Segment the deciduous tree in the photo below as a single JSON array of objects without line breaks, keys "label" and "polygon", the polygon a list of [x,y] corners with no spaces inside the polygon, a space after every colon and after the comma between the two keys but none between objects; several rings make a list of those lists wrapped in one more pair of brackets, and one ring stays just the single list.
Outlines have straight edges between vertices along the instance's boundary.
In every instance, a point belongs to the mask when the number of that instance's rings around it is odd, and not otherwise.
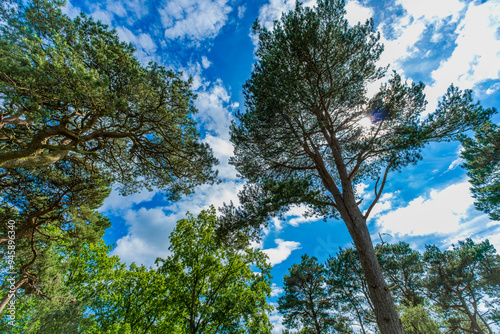
[{"label": "deciduous tree", "polygon": [[[203,211],[196,217],[189,215],[187,219],[180,220],[171,235],[171,250],[173,254],[165,259],[158,259],[159,267],[158,271],[166,276],[169,296],[167,300],[174,305],[171,321],[178,325],[182,333],[190,334],[203,333],[270,333],[271,329],[267,313],[273,308],[267,304],[266,298],[270,293],[270,268],[265,254],[249,247],[236,251],[217,242],[214,231],[217,224],[215,208]],[[257,271],[252,270],[253,265]]]}]

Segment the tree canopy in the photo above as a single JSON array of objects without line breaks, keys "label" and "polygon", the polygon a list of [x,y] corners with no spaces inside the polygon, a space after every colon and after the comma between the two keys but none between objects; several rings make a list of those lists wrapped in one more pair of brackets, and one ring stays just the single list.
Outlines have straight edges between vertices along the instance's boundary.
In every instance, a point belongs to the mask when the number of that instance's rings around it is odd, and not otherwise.
[{"label": "tree canopy", "polygon": [[193,105],[194,96],[190,89],[190,81],[183,81],[178,74],[154,63],[144,66],[135,58],[133,46],[120,41],[115,31],[83,14],[73,20],[62,14],[60,8],[62,1],[33,0],[27,3],[20,1],[5,1],[1,7],[0,18],[5,24],[0,25],[0,144],[2,148],[0,155],[0,169],[27,168],[47,166],[67,157],[77,157],[110,175],[113,180],[123,185],[122,191],[127,194],[140,186],[156,187],[166,190],[174,197],[191,191],[192,187],[214,179],[216,174],[211,168],[216,161],[208,145],[201,143],[191,115],[196,111]]},{"label": "tree canopy", "polygon": [[[98,240],[79,241],[78,245],[51,242],[52,249],[48,250],[38,260],[37,269],[41,271],[36,287],[44,291],[44,295],[22,290],[15,307],[23,316],[16,327],[14,333],[158,333],[192,334],[199,333],[255,334],[270,333],[271,327],[268,316],[273,307],[266,302],[270,292],[270,268],[265,254],[250,247],[237,250],[227,248],[216,240],[214,232],[216,217],[214,207],[195,216],[190,215],[179,221],[171,236],[171,255],[163,259],[157,259],[157,269],[133,264],[127,266],[116,256],[109,256],[111,247]],[[8,330],[8,315],[2,314],[0,330]]]},{"label": "tree canopy", "polygon": [[[500,257],[489,241],[475,242],[467,238],[447,250],[441,250],[435,245],[428,245],[424,253],[414,250],[406,243],[376,245],[377,253],[384,274],[388,279],[389,289],[394,292],[396,304],[406,333],[419,334],[460,333],[496,333],[500,324]],[[339,249],[337,254],[330,256],[324,265],[304,254],[299,264],[292,265],[289,270],[291,274],[284,277],[284,294],[279,300],[279,309],[284,315],[284,324],[287,328],[304,330],[305,333],[376,333],[379,329],[374,317],[374,307],[369,297],[369,290],[355,248]],[[314,330],[314,310],[323,324],[328,320],[337,319],[342,328],[329,327],[325,326],[319,331]]]},{"label": "tree canopy", "polygon": [[335,332],[336,333],[348,333],[347,327],[344,325],[342,317],[337,317],[330,311],[335,304],[333,300],[329,298],[325,280],[325,269],[324,265],[318,263],[316,258],[303,255],[299,264],[294,264],[289,270],[289,275],[284,275],[284,287],[285,295],[279,298],[278,303],[278,309],[284,316],[283,324],[289,328],[299,329],[301,333],[314,333],[318,334]]},{"label": "tree canopy", "polygon": [[461,155],[465,160],[464,166],[468,171],[469,176],[476,208],[489,214],[491,220],[500,220],[500,128],[496,125],[490,122],[486,122],[476,129],[475,138],[462,137],[462,144],[464,149]]},{"label": "tree canopy", "polygon": [[[272,30],[268,30],[257,23],[254,28],[259,37],[259,45],[256,54],[258,61],[244,87],[247,111],[238,113],[231,129],[231,140],[235,147],[234,156],[230,161],[250,184],[240,198],[257,202],[239,209],[228,207],[226,211],[235,228],[251,224],[259,230],[266,217],[285,212],[291,204],[302,203],[309,206],[311,211],[326,217],[340,216],[345,223],[357,249],[368,284],[380,330],[384,333],[403,333],[402,326],[376,259],[366,221],[381,195],[389,173],[421,159],[420,151],[428,142],[454,139],[462,132],[480,124],[490,117],[494,110],[484,109],[472,99],[470,90],[463,92],[451,85],[434,113],[422,117],[426,107],[423,83],[406,82],[395,72],[373,97],[367,97],[367,85],[383,77],[386,70],[375,65],[383,49],[371,20],[350,27],[345,16],[345,3],[341,0],[324,0],[311,9],[300,4],[276,21]],[[376,180],[374,187],[375,196],[362,213],[354,186],[366,178]],[[289,187],[294,190],[283,193],[275,191]],[[364,119],[369,119],[368,126],[364,126]]]}]

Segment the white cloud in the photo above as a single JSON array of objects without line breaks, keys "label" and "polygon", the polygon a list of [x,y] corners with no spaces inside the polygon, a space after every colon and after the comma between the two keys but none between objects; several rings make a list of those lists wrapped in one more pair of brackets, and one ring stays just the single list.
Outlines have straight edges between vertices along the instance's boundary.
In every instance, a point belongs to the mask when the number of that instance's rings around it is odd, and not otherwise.
[{"label": "white cloud", "polygon": [[102,23],[107,25],[110,26],[112,25],[113,15],[113,14],[107,11],[99,10],[91,13],[92,18],[96,21],[101,21]]},{"label": "white cloud", "polygon": [[382,23],[379,27],[379,31],[381,31],[381,41],[384,45],[384,50],[378,62],[379,66],[386,66],[390,64],[393,69],[400,69],[400,62],[409,57],[417,51],[415,44],[420,40],[428,22],[420,20],[414,20],[410,15],[399,17],[390,23],[391,26],[394,30],[397,37],[392,36],[390,39],[385,33],[383,29],[386,23]]},{"label": "white cloud", "polygon": [[371,8],[363,6],[359,2],[354,0],[347,3],[345,7],[346,11],[346,18],[350,25],[355,25],[359,22],[363,23],[369,19],[373,16],[373,11]]},{"label": "white cloud", "polygon": [[226,180],[238,180],[237,172],[234,166],[229,164],[229,159],[233,154],[233,147],[232,143],[219,137],[208,135],[203,141],[209,144],[213,151],[214,155],[219,161],[219,165],[216,167],[219,172],[219,178]]},{"label": "white cloud", "polygon": [[441,190],[432,190],[427,198],[421,196],[413,200],[406,206],[379,216],[377,221],[377,225],[382,232],[390,233],[398,235],[417,236],[421,236],[435,234],[447,234],[456,232],[467,217],[467,213],[473,204],[473,199],[469,191],[470,186],[468,182],[462,182],[447,187]]},{"label": "white cloud", "polygon": [[[268,4],[262,6],[259,11],[259,23],[264,27],[269,30],[273,28],[273,22],[280,19],[283,13],[286,13],[294,9],[296,5],[296,0],[270,0]],[[316,0],[311,0],[302,2],[303,5],[307,7],[311,7],[316,4]]]},{"label": "white cloud", "polygon": [[127,16],[127,10],[126,10],[122,1],[108,1],[106,6],[107,10],[117,15],[118,16],[123,17]]},{"label": "white cloud", "polygon": [[299,242],[291,241],[285,241],[281,239],[275,239],[274,241],[278,246],[274,248],[264,249],[263,252],[267,254],[269,257],[270,264],[273,266],[282,262],[286,260],[290,256],[292,251],[295,250],[300,249],[301,247]]},{"label": "white cloud", "polygon": [[448,171],[452,170],[464,163],[466,161],[463,158],[459,157],[458,158],[452,161],[447,170]]},{"label": "white cloud", "polygon": [[238,14],[237,14],[239,19],[242,19],[243,18],[246,11],[246,5],[242,5],[237,8],[238,12]]},{"label": "white cloud", "polygon": [[402,5],[409,15],[410,15],[415,19],[419,19],[429,21],[440,21],[448,17],[452,16],[454,20],[456,20],[460,11],[464,8],[465,4],[459,0],[440,0],[439,5],[436,4],[435,0],[421,0],[417,2],[413,0],[399,0],[398,3]]},{"label": "white cloud", "polygon": [[281,18],[282,14],[294,9],[296,2],[295,0],[270,0],[269,3],[261,7],[259,11],[259,23],[263,26],[268,29],[273,29],[273,22]]},{"label": "white cloud", "polygon": [[488,95],[490,95],[500,90],[500,83],[495,83],[495,84],[491,86],[491,87],[487,89],[485,93]]},{"label": "white cloud", "polygon": [[[444,94],[450,83],[453,83],[463,89],[469,89],[484,81],[491,79],[496,80],[500,79],[500,39],[497,38],[497,33],[500,28],[500,2],[491,1],[476,5],[472,2],[468,8],[464,18],[459,24],[455,32],[458,36],[455,42],[456,46],[451,56],[442,62],[439,68],[432,72],[432,77],[435,81],[433,85],[427,87],[426,94],[429,98],[430,103],[429,110],[433,110],[437,103],[437,99]],[[493,86],[489,89],[499,90]],[[487,94],[493,93],[488,90]]]},{"label": "white cloud", "polygon": [[271,297],[276,297],[283,293],[285,291],[275,283],[272,283],[271,290]]},{"label": "white cloud", "polygon": [[203,82],[201,87],[196,90],[197,98],[195,101],[195,105],[199,112],[194,116],[198,121],[202,122],[205,130],[209,131],[213,131],[215,135],[226,140],[229,140],[229,128],[233,118],[228,108],[231,108],[230,100],[230,96],[220,79],[213,83],[207,82]]},{"label": "white cloud", "polygon": [[113,255],[119,255],[122,260],[128,263],[135,262],[139,264],[151,265],[157,257],[163,257],[168,254],[169,240],[169,236],[177,221],[185,217],[188,210],[192,215],[197,215],[204,209],[208,209],[211,204],[216,208],[221,207],[224,202],[228,204],[231,200],[238,206],[237,192],[242,189],[242,182],[228,181],[223,183],[215,185],[204,184],[196,188],[194,193],[168,206],[161,206],[150,209],[142,208],[136,211],[132,210],[127,210],[125,206],[115,208],[117,213],[121,212],[125,219],[128,227],[127,235],[123,237],[116,242],[117,247],[113,251]]},{"label": "white cloud", "polygon": [[156,53],[157,46],[149,34],[145,33],[140,33],[137,35],[125,27],[117,27],[116,30],[120,40],[124,41],[127,43],[132,43],[136,49],[135,56],[144,64],[146,64],[153,60],[157,60],[156,59],[155,51]]},{"label": "white cloud", "polygon": [[355,190],[356,194],[361,197],[365,196],[367,194],[366,189],[370,185],[363,183],[358,183],[357,185],[356,183]]},{"label": "white cloud", "polygon": [[283,316],[278,312],[276,308],[278,306],[274,303],[271,303],[274,308],[275,306],[275,309],[274,309],[269,317],[269,319],[273,327],[272,332],[272,334],[282,334],[283,332],[286,328],[283,324]]},{"label": "white cloud", "polygon": [[195,40],[201,40],[207,38],[212,38],[216,36],[225,23],[232,8],[227,5],[228,0],[180,0],[169,0],[163,7],[158,10],[160,14],[162,23],[165,30],[165,37],[169,39],[182,38],[187,38]]},{"label": "white cloud", "polygon": [[[380,198],[377,203],[372,210],[370,214],[369,219],[371,219],[375,218],[380,214],[389,210],[392,209],[392,200],[394,199],[395,195],[399,193],[397,190],[396,192],[392,193],[384,193]],[[371,202],[372,201],[367,201],[364,206],[368,206]]]},{"label": "white cloud", "polygon": [[137,18],[141,18],[149,13],[149,9],[147,5],[143,0],[120,0],[118,1],[108,0],[106,8],[110,11],[119,16],[128,18],[129,24],[132,24]]},{"label": "white cloud", "polygon": [[151,191],[151,192],[146,189],[141,190],[140,192],[134,193],[128,196],[122,196],[117,189],[113,189],[109,197],[105,198],[103,205],[99,209],[100,212],[105,213],[115,213],[119,211],[123,213],[124,212],[129,209],[135,204],[149,202],[153,198],[157,191]]},{"label": "white cloud", "polygon": [[322,217],[314,216],[310,217],[308,216],[304,216],[307,212],[307,207],[304,205],[292,205],[289,209],[284,215],[287,220],[287,223],[295,227],[303,223],[305,223],[319,220]]}]

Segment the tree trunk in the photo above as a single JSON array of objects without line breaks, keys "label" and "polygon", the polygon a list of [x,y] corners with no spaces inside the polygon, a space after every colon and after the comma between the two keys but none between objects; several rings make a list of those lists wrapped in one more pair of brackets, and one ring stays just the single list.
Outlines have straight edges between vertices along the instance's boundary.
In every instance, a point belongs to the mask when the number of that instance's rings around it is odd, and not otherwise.
[{"label": "tree trunk", "polygon": [[339,207],[339,212],[347,227],[356,248],[365,277],[368,286],[370,298],[374,307],[376,319],[379,329],[382,334],[404,334],[402,323],[400,319],[393,299],[383,275],[379,264],[376,255],[367,226],[365,217],[364,217],[355,202],[350,205],[344,202],[345,207]]},{"label": "tree trunk", "polygon": [[7,305],[17,292],[17,291],[27,280],[26,276],[25,278],[22,279],[15,284],[14,293],[11,294],[11,290],[9,289],[6,295],[3,299],[0,304],[0,314],[1,314]]}]

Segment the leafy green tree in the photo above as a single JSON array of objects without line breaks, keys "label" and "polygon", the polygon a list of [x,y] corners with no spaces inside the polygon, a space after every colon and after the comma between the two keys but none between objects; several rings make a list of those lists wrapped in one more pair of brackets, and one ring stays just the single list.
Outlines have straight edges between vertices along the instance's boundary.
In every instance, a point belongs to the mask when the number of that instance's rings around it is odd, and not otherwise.
[{"label": "leafy green tree", "polygon": [[486,122],[476,129],[475,138],[462,137],[462,145],[464,149],[461,155],[465,160],[464,167],[468,170],[468,174],[472,188],[471,188],[473,196],[476,200],[475,205],[477,209],[488,213],[492,220],[500,220],[500,128],[496,125],[490,122]]},{"label": "leafy green tree", "polygon": [[335,257],[330,256],[326,263],[327,275],[326,284],[327,282],[327,289],[340,314],[347,318],[352,328],[358,328],[364,334],[376,331],[376,322],[374,317],[373,306],[369,297],[369,291],[356,250],[349,248],[347,249],[341,249]]},{"label": "leafy green tree", "polygon": [[110,248],[102,243],[89,244],[82,253],[71,262],[71,273],[66,284],[70,287],[75,299],[81,301],[85,306],[85,313],[89,321],[87,326],[83,332],[90,333],[120,333],[127,330],[133,333],[163,333],[170,332],[168,325],[162,324],[169,316],[170,303],[165,303],[165,297],[168,293],[165,276],[153,269],[132,264],[128,267],[119,261],[118,256],[108,256]]},{"label": "leafy green tree", "polygon": [[[214,208],[204,211],[196,218],[191,216],[180,221],[172,234],[171,256],[165,259],[158,259],[159,268],[155,269],[133,264],[127,267],[115,256],[109,256],[110,247],[105,245],[102,239],[86,243],[80,239],[68,239],[68,242],[78,242],[74,245],[51,241],[51,248],[38,255],[36,268],[38,272],[36,285],[31,290],[25,289],[18,294],[16,309],[18,313],[14,333],[88,333],[92,334],[161,333],[187,334],[196,333],[270,333],[272,327],[267,317],[272,308],[266,300],[270,293],[270,268],[265,254],[252,248],[235,250],[226,248],[216,241],[213,231],[216,218]],[[8,315],[3,315],[0,322],[0,329],[9,332]]]},{"label": "leafy green tree", "polygon": [[384,275],[395,298],[399,304],[410,307],[415,307],[424,303],[424,296],[422,282],[422,278],[425,271],[422,256],[419,252],[410,248],[409,244],[403,242],[396,244],[388,244],[378,245],[375,247],[376,253]]},{"label": "leafy green tree", "polygon": [[435,246],[427,246],[424,259],[427,264],[427,275],[425,281],[428,297],[438,306],[442,309],[449,324],[449,329],[453,332],[484,333],[493,334],[492,325],[500,323],[500,276],[498,275],[500,267],[500,258],[491,244],[487,241],[475,244],[470,238],[457,244],[451,250],[441,251]]},{"label": "leafy green tree", "polygon": [[[246,112],[237,114],[237,120],[231,128],[231,140],[235,146],[235,156],[230,161],[250,183],[242,197],[256,202],[247,213],[244,201],[242,209],[226,208],[228,226],[222,227],[230,231],[232,227],[253,225],[258,230],[268,216],[285,212],[290,204],[301,203],[308,205],[312,211],[325,217],[339,217],[344,221],[356,247],[368,285],[378,325],[382,333],[402,333],[403,329],[388,287],[381,272],[366,223],[367,218],[380,197],[390,172],[399,170],[421,158],[420,151],[425,144],[433,141],[448,140],[488,118],[495,111],[483,109],[479,104],[473,103],[470,91],[462,92],[452,85],[434,113],[421,118],[426,105],[422,84],[406,83],[395,73],[371,100],[366,97],[366,85],[384,76],[384,69],[375,65],[383,49],[371,20],[351,27],[345,18],[344,0],[323,0],[312,9],[298,4],[294,10],[283,15],[270,31],[256,24],[255,29],[259,36],[258,61],[244,88],[246,100]],[[375,180],[375,198],[368,202],[366,212],[361,211],[354,186],[366,178]],[[362,119],[371,118],[371,125],[364,127]],[[290,188],[284,194],[275,191],[284,188]]]},{"label": "leafy green tree", "polygon": [[325,276],[326,271],[323,265],[318,263],[316,258],[303,255],[299,264],[294,264],[289,270],[289,274],[284,276],[284,287],[285,295],[281,296],[278,301],[278,309],[284,316],[284,323],[288,328],[295,329],[300,329],[300,333],[347,333],[348,330],[342,320],[331,311],[334,305],[332,300],[328,295],[326,288]]},{"label": "leafy green tree", "polygon": [[[271,329],[268,314],[272,308],[266,300],[270,293],[270,268],[265,254],[249,247],[236,251],[217,242],[214,231],[217,221],[215,209],[213,207],[209,210],[203,211],[196,217],[189,215],[187,219],[180,220],[171,235],[171,244],[170,249],[173,254],[165,259],[157,259],[159,266],[158,272],[165,275],[169,295],[166,301],[175,305],[170,321],[177,325],[180,333],[270,333]],[[259,271],[254,273],[252,267]]]},{"label": "leafy green tree", "polygon": [[121,184],[123,193],[134,191],[139,186],[156,187],[166,190],[174,198],[184,193],[189,193],[193,187],[217,177],[211,167],[216,161],[208,145],[201,143],[192,116],[195,111],[190,83],[180,79],[179,75],[152,62],[144,68],[134,56],[132,45],[121,42],[114,31],[82,14],[73,20],[62,14],[60,8],[64,1],[32,0],[28,2],[14,0],[1,2],[0,15],[0,62],[0,167],[8,173],[10,169],[48,166],[65,158],[75,156],[93,165],[94,169],[108,172],[113,180]]}]

